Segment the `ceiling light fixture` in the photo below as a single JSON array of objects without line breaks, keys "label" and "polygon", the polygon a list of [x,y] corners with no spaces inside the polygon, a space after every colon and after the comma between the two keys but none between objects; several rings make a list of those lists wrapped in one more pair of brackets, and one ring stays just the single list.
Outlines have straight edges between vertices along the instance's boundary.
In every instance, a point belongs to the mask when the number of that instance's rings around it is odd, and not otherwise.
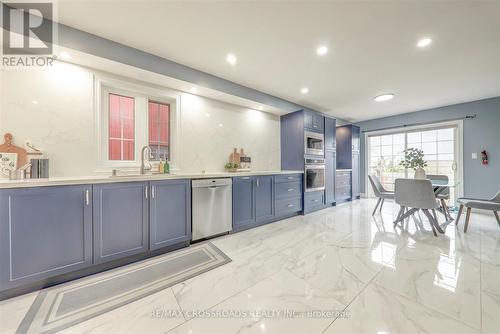
[{"label": "ceiling light fixture", "polygon": [[317,54],[320,55],[324,55],[328,52],[328,48],[326,46],[322,45],[317,48]]},{"label": "ceiling light fixture", "polygon": [[431,44],[432,43],[432,39],[430,38],[424,38],[420,40],[419,40],[417,44],[418,47],[422,48],[427,46]]},{"label": "ceiling light fixture", "polygon": [[226,60],[229,64],[233,66],[235,65],[237,61],[237,57],[232,53],[229,53],[228,55],[227,53]]},{"label": "ceiling light fixture", "polygon": [[32,104],[37,105],[39,104],[39,102],[35,100],[34,101],[33,99]]},{"label": "ceiling light fixture", "polygon": [[390,100],[394,98],[394,94],[390,93],[386,94],[382,94],[375,97],[374,100],[378,102],[382,102]]},{"label": "ceiling light fixture", "polygon": [[307,94],[309,91],[310,90],[306,87],[305,87],[301,89],[301,93],[303,94]]},{"label": "ceiling light fixture", "polygon": [[66,52],[61,52],[60,55],[61,58],[66,60],[70,60],[72,58],[70,54]]}]

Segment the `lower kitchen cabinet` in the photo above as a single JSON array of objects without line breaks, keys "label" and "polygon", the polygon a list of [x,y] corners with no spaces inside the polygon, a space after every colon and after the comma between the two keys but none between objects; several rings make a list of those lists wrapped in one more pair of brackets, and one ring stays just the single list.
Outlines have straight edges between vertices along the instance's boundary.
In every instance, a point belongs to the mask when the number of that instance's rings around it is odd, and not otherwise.
[{"label": "lower kitchen cabinet", "polygon": [[241,230],[255,225],[255,193],[254,189],[255,177],[234,177],[233,182],[233,230]]},{"label": "lower kitchen cabinet", "polygon": [[149,203],[150,207],[150,249],[153,250],[191,240],[191,189],[190,180],[167,180],[165,181],[155,181],[151,182],[151,194]]},{"label": "lower kitchen cabinet", "polygon": [[148,200],[149,186],[148,182],[122,182],[124,183],[102,184],[93,185],[93,209],[94,263],[100,263],[118,259],[148,251]]},{"label": "lower kitchen cabinet", "polygon": [[335,203],[335,195],[336,161],[336,151],[326,151],[325,154],[325,205],[331,205]]},{"label": "lower kitchen cabinet", "polygon": [[271,222],[285,217],[294,215],[302,212],[302,180],[303,176],[300,174],[293,174],[289,175],[270,175],[260,176],[238,177],[233,178],[233,231],[239,231]]},{"label": "lower kitchen cabinet", "polygon": [[256,196],[255,201],[256,203],[255,207],[256,213],[255,215],[256,223],[260,223],[269,221],[273,219],[274,215],[275,208],[274,203],[274,193],[275,189],[274,178],[273,176],[257,176],[255,182],[255,192]]},{"label": "lower kitchen cabinet", "polygon": [[92,187],[88,185],[9,189],[0,190],[0,291],[39,281],[58,275],[81,269],[91,265],[92,261],[92,210],[91,195]]},{"label": "lower kitchen cabinet", "polygon": [[307,213],[321,209],[325,207],[325,192],[321,190],[319,191],[306,192],[304,196],[304,209],[305,213]]}]

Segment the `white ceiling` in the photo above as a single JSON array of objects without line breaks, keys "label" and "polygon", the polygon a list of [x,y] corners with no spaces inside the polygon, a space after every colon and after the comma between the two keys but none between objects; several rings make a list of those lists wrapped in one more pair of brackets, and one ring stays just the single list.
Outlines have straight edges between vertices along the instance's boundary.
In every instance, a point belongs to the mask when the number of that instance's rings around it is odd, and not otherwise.
[{"label": "white ceiling", "polygon": [[[357,121],[480,99],[500,95],[500,1],[494,1],[335,1],[253,2],[203,1],[71,1],[58,2],[58,20],[65,24],[172,60],[258,90],[352,121]],[[380,103],[373,102],[373,97],[384,92],[396,93],[396,97],[391,101]],[[416,42],[423,37],[432,37],[433,43],[425,49],[416,48]],[[322,43],[329,47],[328,55],[322,57],[316,56],[316,47]],[[237,65],[232,67],[224,59],[229,51],[238,57]],[[299,90],[306,85],[310,94],[302,95]]]}]

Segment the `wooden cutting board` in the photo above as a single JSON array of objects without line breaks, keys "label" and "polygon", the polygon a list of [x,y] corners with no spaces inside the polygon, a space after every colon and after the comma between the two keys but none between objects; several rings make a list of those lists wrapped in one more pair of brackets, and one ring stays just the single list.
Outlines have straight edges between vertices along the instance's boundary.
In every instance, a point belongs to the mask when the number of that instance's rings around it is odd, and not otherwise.
[{"label": "wooden cutting board", "polygon": [[12,134],[8,133],[7,132],[4,136],[4,143],[0,145],[0,153],[16,153],[17,155],[17,168],[19,168],[23,166],[27,163],[27,152],[24,148],[13,145],[13,138]]}]

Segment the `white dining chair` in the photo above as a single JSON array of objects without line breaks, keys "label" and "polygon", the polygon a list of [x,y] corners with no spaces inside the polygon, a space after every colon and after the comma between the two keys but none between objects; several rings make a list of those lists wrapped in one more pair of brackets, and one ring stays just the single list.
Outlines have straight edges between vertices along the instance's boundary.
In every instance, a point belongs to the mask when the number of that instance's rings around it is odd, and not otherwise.
[{"label": "white dining chair", "polygon": [[395,179],[395,202],[400,205],[400,210],[394,223],[395,227],[399,222],[403,222],[408,217],[421,210],[429,220],[434,236],[438,236],[436,232],[444,233],[437,221],[436,216],[435,209],[439,208],[439,204],[434,193],[431,181],[427,179],[422,180],[418,179]]},{"label": "white dining chair", "polygon": [[[450,199],[450,189],[448,188],[443,189],[440,193],[436,195],[436,198],[440,201],[441,205],[441,210],[446,219],[453,222],[453,218],[450,213],[446,201]],[[433,181],[443,181],[443,183],[448,183],[450,178],[446,175],[437,175],[429,174],[425,177],[430,180]]]},{"label": "white dining chair", "polygon": [[380,207],[379,210],[382,211],[382,209],[385,199],[394,199],[394,192],[385,189],[376,175],[368,175],[369,180],[371,184],[373,191],[376,197],[378,197],[378,201],[373,211],[372,216],[375,215],[376,210],[380,203]]}]

